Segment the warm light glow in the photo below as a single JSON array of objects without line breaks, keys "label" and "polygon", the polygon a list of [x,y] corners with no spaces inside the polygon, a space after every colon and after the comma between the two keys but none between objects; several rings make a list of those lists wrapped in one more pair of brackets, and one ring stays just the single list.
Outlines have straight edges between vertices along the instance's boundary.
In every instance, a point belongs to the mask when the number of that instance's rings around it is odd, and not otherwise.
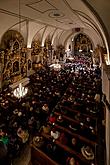
[{"label": "warm light glow", "polygon": [[79,52],[82,52],[81,48],[80,50],[79,48]]},{"label": "warm light glow", "polygon": [[91,54],[93,51],[94,50],[90,50]]},{"label": "warm light glow", "polygon": [[31,43],[28,43],[27,46],[27,48],[31,48]]},{"label": "warm light glow", "polygon": [[69,52],[70,50],[71,49],[67,49],[66,51],[65,49],[65,52]]},{"label": "warm light glow", "polygon": [[61,65],[59,64],[53,64],[51,65],[50,66],[50,67],[54,67],[56,69],[60,69],[61,67]]},{"label": "warm light glow", "polygon": [[66,59],[73,60],[75,59],[73,57],[70,57]]},{"label": "warm light glow", "polygon": [[18,88],[16,88],[13,92],[14,96],[20,99],[20,98],[24,97],[27,93],[28,92],[28,88],[23,87],[21,83],[20,83]]},{"label": "warm light glow", "polygon": [[105,60],[107,65],[110,65],[110,61],[106,60]]},{"label": "warm light glow", "polygon": [[44,43],[43,42],[41,46],[44,47]]}]

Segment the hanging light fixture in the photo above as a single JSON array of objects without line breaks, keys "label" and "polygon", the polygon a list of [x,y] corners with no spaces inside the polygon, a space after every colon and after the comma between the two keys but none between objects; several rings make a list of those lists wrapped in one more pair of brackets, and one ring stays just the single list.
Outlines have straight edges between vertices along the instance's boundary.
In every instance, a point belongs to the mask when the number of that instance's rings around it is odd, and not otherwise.
[{"label": "hanging light fixture", "polygon": [[13,91],[14,96],[18,98],[19,99],[23,98],[27,93],[28,92],[28,88],[23,87],[21,83],[20,83],[18,87]]},{"label": "hanging light fixture", "polygon": [[20,0],[18,0],[19,5],[18,3],[19,12],[18,10],[19,14],[18,16],[19,18],[19,32],[21,32],[21,5]]},{"label": "hanging light fixture", "polygon": [[[27,87],[23,87],[21,83],[19,83],[19,85],[15,90],[14,88],[13,95],[19,99],[23,98],[27,93],[28,92],[28,88]],[[21,5],[20,7],[21,3],[20,5],[20,0],[18,0],[19,2],[19,34],[21,31]],[[20,47],[19,49],[19,54],[20,52]]]}]

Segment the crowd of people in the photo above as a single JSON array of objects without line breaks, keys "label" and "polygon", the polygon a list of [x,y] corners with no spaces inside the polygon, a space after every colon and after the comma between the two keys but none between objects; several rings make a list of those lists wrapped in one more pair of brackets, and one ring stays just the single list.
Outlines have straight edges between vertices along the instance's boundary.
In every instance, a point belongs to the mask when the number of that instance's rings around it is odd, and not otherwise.
[{"label": "crowd of people", "polygon": [[[60,69],[60,71],[50,70],[50,68],[48,67],[42,69],[38,69],[34,74],[29,77],[30,83],[27,85],[28,89],[28,93],[23,99],[18,99],[13,96],[13,90],[8,87],[0,93],[0,118],[1,116],[0,125],[0,145],[3,145],[0,149],[0,160],[2,161],[7,160],[7,165],[10,164],[10,160],[14,159],[15,157],[19,155],[21,150],[39,130],[42,125],[43,125],[54,108],[63,96],[67,88],[73,79],[77,86],[77,90],[75,94],[77,95],[77,101],[75,98],[73,103],[82,101],[86,102],[87,98],[92,99],[97,94],[101,95],[101,84],[100,69],[98,68],[91,67],[91,69],[88,69],[88,65],[89,61],[85,63],[83,58],[81,63],[81,61],[75,62],[70,65],[65,63],[63,68]],[[89,90],[89,95],[82,91],[86,91],[88,86],[91,86],[91,90]],[[71,96],[69,91],[69,99],[71,100],[72,94]],[[67,100],[68,96],[67,95],[63,97]],[[82,90],[81,83],[83,83],[83,88]],[[2,153],[2,147],[5,150]],[[76,86],[73,83],[72,86]],[[7,154],[7,159],[5,158]],[[82,93],[82,96],[79,95]],[[71,86],[70,89],[71,92]]]},{"label": "crowd of people", "polygon": [[6,148],[5,148],[9,158],[12,159],[16,157],[18,155],[25,144],[29,142],[30,138],[38,131],[40,127],[45,121],[48,115],[61,97],[69,84],[72,78],[71,73],[70,74],[64,70],[59,72],[59,73],[54,71],[54,70],[50,71],[49,68],[44,68],[46,69],[39,70],[34,74],[29,77],[30,78],[30,82],[27,86],[28,90],[28,94],[23,98],[22,99],[18,99],[13,96],[13,92],[12,89],[8,88],[3,90],[0,94],[0,113],[1,117],[0,126],[0,142],[4,144]]}]

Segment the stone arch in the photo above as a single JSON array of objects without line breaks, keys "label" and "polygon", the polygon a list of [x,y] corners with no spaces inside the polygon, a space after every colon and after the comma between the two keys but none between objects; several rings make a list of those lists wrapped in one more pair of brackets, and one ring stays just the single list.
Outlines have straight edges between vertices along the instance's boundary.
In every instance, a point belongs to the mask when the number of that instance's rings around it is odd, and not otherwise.
[{"label": "stone arch", "polygon": [[20,34],[21,33],[15,30],[9,30],[7,31],[6,31],[2,37],[1,42],[0,48],[5,49],[10,49],[15,41],[17,40],[20,44],[22,47],[24,43],[24,39],[23,36]]}]

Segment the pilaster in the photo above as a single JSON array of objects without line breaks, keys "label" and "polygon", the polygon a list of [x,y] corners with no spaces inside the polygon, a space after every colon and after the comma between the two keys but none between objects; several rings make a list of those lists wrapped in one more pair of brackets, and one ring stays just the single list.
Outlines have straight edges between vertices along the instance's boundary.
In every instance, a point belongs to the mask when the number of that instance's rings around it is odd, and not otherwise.
[{"label": "pilaster", "polygon": [[[102,90],[103,92],[106,96],[106,102],[110,105],[110,65],[106,66],[108,65],[103,64],[102,67]],[[106,107],[106,126],[105,124],[106,132],[106,136],[105,134],[106,138],[106,164],[109,165],[110,163],[110,106],[106,106],[108,105],[106,104],[105,103]]]}]

